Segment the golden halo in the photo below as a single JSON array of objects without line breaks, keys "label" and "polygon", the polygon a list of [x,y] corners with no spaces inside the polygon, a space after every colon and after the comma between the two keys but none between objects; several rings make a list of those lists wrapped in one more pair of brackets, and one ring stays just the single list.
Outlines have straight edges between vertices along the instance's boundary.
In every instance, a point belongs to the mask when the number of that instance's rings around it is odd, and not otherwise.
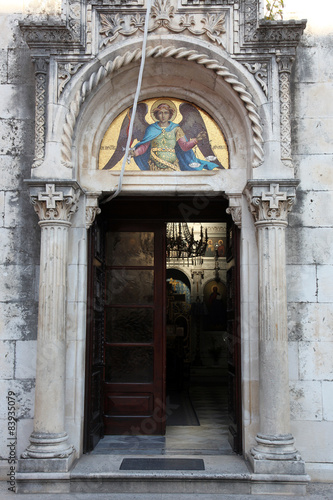
[{"label": "golden halo", "polygon": [[177,108],[175,104],[170,100],[166,99],[160,99],[158,100],[157,100],[152,104],[150,112],[151,117],[155,122],[157,121],[153,113],[156,108],[161,104],[167,104],[173,111],[174,112],[172,117],[170,117],[170,120],[174,120],[176,118],[177,114]]}]

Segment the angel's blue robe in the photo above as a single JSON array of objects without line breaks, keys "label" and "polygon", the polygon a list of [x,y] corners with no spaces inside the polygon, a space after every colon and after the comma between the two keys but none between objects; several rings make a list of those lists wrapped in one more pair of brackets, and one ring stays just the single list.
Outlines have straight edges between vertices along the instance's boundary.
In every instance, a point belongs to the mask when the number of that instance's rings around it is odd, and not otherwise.
[{"label": "angel's blue robe", "polygon": [[[183,151],[176,141],[175,148],[175,152],[178,159],[180,170],[185,171],[198,171],[204,169],[211,170],[215,168],[219,168],[217,164],[205,160],[201,160],[197,158],[192,150],[187,151]],[[147,127],[143,140],[137,144],[136,143],[135,149],[141,145],[153,140],[162,133],[162,128],[155,122]],[[150,145],[146,152],[141,155],[133,158],[140,169],[141,170],[150,170],[148,161],[150,158],[150,152],[151,148]],[[170,121],[169,126],[165,129],[168,133],[180,125]],[[201,165],[194,168],[189,166],[192,163],[198,163]]]}]

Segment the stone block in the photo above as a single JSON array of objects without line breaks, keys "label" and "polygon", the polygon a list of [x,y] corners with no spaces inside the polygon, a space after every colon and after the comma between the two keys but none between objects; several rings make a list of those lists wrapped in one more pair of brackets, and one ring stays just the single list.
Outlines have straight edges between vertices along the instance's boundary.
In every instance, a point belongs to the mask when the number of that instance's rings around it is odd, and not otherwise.
[{"label": "stone block", "polygon": [[298,363],[299,359],[298,348],[298,342],[289,342],[288,345],[288,352],[289,374],[289,379],[292,380],[298,380],[299,376],[299,368]]},{"label": "stone block", "polygon": [[316,270],[315,266],[305,265],[286,265],[287,281],[287,296],[289,302],[316,302]]},{"label": "stone block", "polygon": [[303,191],[311,191],[316,190],[320,191],[333,190],[333,154],[318,154],[314,155],[304,155],[295,156],[296,178],[300,179],[300,189]]},{"label": "stone block", "polygon": [[[321,227],[333,227],[333,199],[332,192],[315,191],[309,192],[304,192],[298,191],[297,196],[297,202],[289,218],[290,227],[301,226],[305,226],[318,228]],[[324,206],[326,210],[322,210]]]},{"label": "stone block", "polygon": [[28,119],[33,120],[34,114],[34,106],[31,98],[34,94],[34,87],[30,87],[26,85],[20,87],[11,85],[0,85],[0,93],[1,97],[0,104],[0,119],[10,119],[14,117],[16,119]]},{"label": "stone block", "polygon": [[300,380],[315,380],[319,381],[324,380],[333,380],[333,366],[332,362],[333,356],[333,342],[327,342],[323,341],[315,342],[302,342],[299,343],[299,348]]},{"label": "stone block", "polygon": [[32,340],[36,339],[37,333],[37,303],[25,300],[21,302],[0,302],[0,328],[2,339],[11,340]]},{"label": "stone block", "polygon": [[5,193],[4,191],[0,191],[0,227],[2,227],[4,226],[5,212]]},{"label": "stone block", "polygon": [[319,65],[318,60],[319,56],[317,48],[312,48],[301,46],[298,47],[296,62],[295,60],[295,66],[293,70],[293,76],[292,85],[293,87],[293,82],[314,83],[318,81]]},{"label": "stone block", "polygon": [[12,379],[14,376],[15,341],[5,341],[1,340],[0,343],[0,379]]},{"label": "stone block", "polygon": [[322,383],[322,387],[323,409],[323,419],[329,421],[333,421],[333,381],[323,381]]},{"label": "stone block", "polygon": [[[33,418],[34,398],[34,380],[27,379],[25,380],[0,380],[0,394],[7,395],[9,390],[15,392],[16,410],[16,416],[18,419],[23,418]],[[0,418],[5,419],[7,418],[7,406],[2,406],[0,409]]]},{"label": "stone block", "polygon": [[26,300],[30,301],[32,297],[31,296],[34,290],[34,266],[8,265],[0,265],[0,271],[2,278],[0,282],[0,298],[1,302],[12,301],[16,302],[20,300]]},{"label": "stone block", "polygon": [[[8,468],[8,462],[7,462],[9,455],[7,444],[8,444],[8,438],[12,436],[9,435],[8,426],[8,420],[7,415],[2,415],[0,419],[0,459],[6,460],[6,464]],[[2,393],[3,397],[4,401],[8,393]]]},{"label": "stone block", "polygon": [[296,420],[322,420],[322,393],[321,382],[305,381],[290,381],[290,395],[291,415],[291,419]]},{"label": "stone block", "polygon": [[34,83],[35,79],[34,74],[34,68],[31,56],[31,51],[27,48],[23,49],[22,47],[20,48],[8,48],[8,83],[19,85],[30,85],[31,88],[30,93],[30,101],[34,103]]},{"label": "stone block", "polygon": [[317,119],[318,118],[329,118],[333,116],[333,99],[331,98],[333,90],[333,81],[320,83],[319,81],[307,85],[301,84],[295,84],[295,112],[294,116],[302,120],[304,117]]},{"label": "stone block", "polygon": [[328,463],[333,462],[333,422],[327,422],[323,421],[319,422],[313,421],[301,421],[291,421],[291,432],[295,439],[296,446],[305,462],[323,462]]},{"label": "stone block", "polygon": [[287,264],[298,264],[300,261],[303,264],[333,264],[333,228],[315,228],[287,227],[286,242]]},{"label": "stone block", "polygon": [[300,120],[294,118],[292,119],[293,141],[293,146],[295,154],[318,154],[322,153],[329,154],[333,154],[333,145],[331,139],[331,133],[333,125],[333,118],[325,118],[319,117],[313,118],[305,116]]},{"label": "stone block", "polygon": [[4,191],[11,191],[14,189],[19,189],[22,185],[22,181],[24,178],[28,178],[30,172],[29,172],[32,160],[27,157],[22,157],[6,155],[0,155],[0,164],[1,186]]},{"label": "stone block", "polygon": [[27,156],[33,157],[34,153],[34,144],[35,140],[34,135],[34,129],[33,120],[21,120],[12,118],[10,119],[0,119],[0,131],[2,142],[0,145],[0,154],[3,155],[3,154]]},{"label": "stone block", "polygon": [[16,341],[16,353],[15,374],[15,378],[18,379],[35,378],[36,374],[36,368],[37,346],[37,341]]},{"label": "stone block", "polygon": [[319,341],[332,341],[333,309],[331,304],[326,303],[290,303],[288,306],[288,324],[289,338],[290,340]]},{"label": "stone block", "polygon": [[7,83],[8,68],[7,61],[7,50],[5,49],[0,49],[0,85]]},{"label": "stone block", "polygon": [[26,449],[30,442],[29,439],[30,436],[33,431],[34,421],[32,418],[23,418],[25,419],[20,419],[17,424],[17,453],[18,459],[21,455]]},{"label": "stone block", "polygon": [[333,303],[333,265],[319,265],[317,268],[318,292],[318,302],[328,302]]}]

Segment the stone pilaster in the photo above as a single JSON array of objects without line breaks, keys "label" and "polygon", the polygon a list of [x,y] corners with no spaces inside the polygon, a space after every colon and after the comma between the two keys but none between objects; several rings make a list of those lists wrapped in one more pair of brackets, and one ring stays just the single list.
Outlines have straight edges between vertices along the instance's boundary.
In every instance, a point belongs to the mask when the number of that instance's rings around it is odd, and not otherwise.
[{"label": "stone pilaster", "polygon": [[71,224],[71,216],[76,211],[80,192],[76,183],[68,183],[64,185],[52,183],[31,186],[31,201],[40,220],[41,234],[39,301],[35,403],[34,430],[30,437],[30,444],[22,456],[25,460],[20,460],[20,471],[64,471],[68,470],[74,458],[74,448],[69,444],[67,434],[65,430],[65,387],[66,333],[65,329],[66,311],[67,261],[68,231]]},{"label": "stone pilaster", "polygon": [[290,432],[290,413],[288,359],[287,303],[285,240],[285,230],[287,226],[287,218],[295,199],[295,193],[298,180],[264,181],[248,181],[246,192],[250,210],[253,214],[257,231],[259,271],[259,362],[259,402],[260,428],[256,438],[257,444],[251,451],[249,458],[255,473],[304,474],[304,465],[294,445],[294,439]]}]

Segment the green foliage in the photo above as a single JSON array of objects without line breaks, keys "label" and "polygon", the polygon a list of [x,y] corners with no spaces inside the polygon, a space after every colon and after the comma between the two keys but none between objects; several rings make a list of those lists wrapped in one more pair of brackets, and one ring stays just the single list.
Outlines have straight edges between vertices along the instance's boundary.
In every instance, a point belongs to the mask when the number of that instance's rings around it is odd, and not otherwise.
[{"label": "green foliage", "polygon": [[266,0],[266,12],[265,19],[270,20],[275,20],[279,17],[281,19],[283,19],[284,0],[271,0],[273,1]]}]

